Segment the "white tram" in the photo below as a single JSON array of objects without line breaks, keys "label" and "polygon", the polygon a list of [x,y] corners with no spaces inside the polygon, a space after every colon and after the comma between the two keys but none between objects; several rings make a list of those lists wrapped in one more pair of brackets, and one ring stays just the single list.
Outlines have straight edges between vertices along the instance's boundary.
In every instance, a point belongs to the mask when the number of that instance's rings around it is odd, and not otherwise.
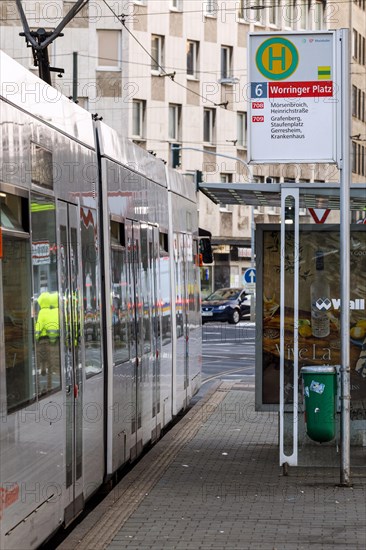
[{"label": "white tram", "polygon": [[190,182],[132,143],[118,139],[116,133],[101,122],[93,122],[90,115],[1,52],[0,126],[1,130],[0,173],[0,393],[1,400],[0,445],[0,547],[5,549],[36,548],[61,526],[70,524],[83,508],[86,500],[124,464],[135,459],[146,444],[157,439],[163,427],[184,408],[201,384],[201,342],[198,252],[198,222],[195,190]]}]

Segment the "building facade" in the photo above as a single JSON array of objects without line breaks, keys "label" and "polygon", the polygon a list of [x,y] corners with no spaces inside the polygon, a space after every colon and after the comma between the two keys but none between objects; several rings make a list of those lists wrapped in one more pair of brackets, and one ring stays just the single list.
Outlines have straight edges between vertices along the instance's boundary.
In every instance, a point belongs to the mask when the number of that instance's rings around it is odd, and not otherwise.
[{"label": "building facade", "polygon": [[[356,0],[342,3],[318,0],[279,0],[268,5],[257,0],[218,1],[174,0],[143,0],[132,2],[117,0],[93,0],[86,4],[49,48],[51,65],[66,70],[61,79],[53,72],[53,83],[65,95],[76,100],[92,113],[96,113],[119,132],[171,165],[173,146],[180,146],[179,169],[191,177],[193,186],[199,170],[206,182],[225,182],[230,183],[255,181],[269,184],[282,181],[310,182],[338,181],[339,175],[334,166],[310,165],[296,165],[256,166],[251,172],[247,165],[247,131],[248,85],[247,58],[248,32],[265,31],[274,32],[333,29],[343,27],[350,28],[352,47],[350,74],[352,89],[352,165],[354,183],[366,180],[366,109],[365,104],[366,82],[365,48],[366,32],[366,0]],[[202,286],[205,293],[217,286],[241,285],[243,274],[253,260],[252,242],[255,223],[279,222],[279,207],[217,206],[200,193],[200,225],[211,232],[214,246],[214,264],[202,270]],[[23,29],[15,3],[4,1],[1,5],[0,48],[33,71],[37,71],[31,51],[19,35]],[[24,11],[31,29],[53,30],[75,2],[22,0]],[[303,221],[312,221],[305,209],[301,213]]]}]

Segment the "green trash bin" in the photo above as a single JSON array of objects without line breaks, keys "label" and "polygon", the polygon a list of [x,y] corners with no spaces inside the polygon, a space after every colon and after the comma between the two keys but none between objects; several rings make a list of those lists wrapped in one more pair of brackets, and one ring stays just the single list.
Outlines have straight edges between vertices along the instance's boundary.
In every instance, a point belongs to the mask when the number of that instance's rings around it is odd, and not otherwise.
[{"label": "green trash bin", "polygon": [[327,442],[333,440],[336,434],[336,405],[337,383],[337,371],[335,366],[307,366],[302,368],[301,372],[303,379],[303,384],[305,407],[305,416],[306,430],[309,437],[313,440],[319,442]]}]

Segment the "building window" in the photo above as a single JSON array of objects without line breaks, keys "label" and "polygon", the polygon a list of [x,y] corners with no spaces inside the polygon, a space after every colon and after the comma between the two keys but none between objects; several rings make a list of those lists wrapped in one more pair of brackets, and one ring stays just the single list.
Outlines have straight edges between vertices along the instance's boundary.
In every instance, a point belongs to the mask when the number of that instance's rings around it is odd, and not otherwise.
[{"label": "building window", "polygon": [[247,143],[247,113],[245,112],[238,112],[237,115],[237,147],[245,147]]},{"label": "building window", "polygon": [[294,1],[296,0],[285,0],[283,15],[284,20],[286,29],[287,28],[292,28],[294,23]]},{"label": "building window", "polygon": [[151,54],[152,58],[151,65],[151,70],[155,72],[159,72],[163,66],[164,62],[164,37],[159,35],[152,35],[151,40]]},{"label": "building window", "polygon": [[353,28],[352,37],[352,57],[355,58],[357,57],[357,53],[358,35],[357,31],[354,29]]},{"label": "building window", "polygon": [[365,92],[364,92],[356,86],[352,85],[352,116],[353,116],[364,122],[365,120]]},{"label": "building window", "polygon": [[223,183],[232,183],[233,179],[233,174],[231,173],[220,173],[220,182]]},{"label": "building window", "polygon": [[239,2],[238,11],[238,15],[239,19],[245,20],[246,18],[246,8],[247,0],[240,0]]},{"label": "building window", "polygon": [[175,104],[169,104],[169,140],[177,141],[181,141],[181,105]]},{"label": "building window", "polygon": [[[220,173],[220,183],[224,183],[228,185],[229,188],[231,183],[232,185],[233,180],[233,174],[231,173]],[[222,211],[229,212],[227,211],[232,212],[233,210],[234,205],[232,204],[224,204],[226,205],[221,204],[219,209]]]},{"label": "building window", "polygon": [[352,172],[353,172],[361,176],[366,176],[366,148],[359,144],[352,141]]},{"label": "building window", "polygon": [[145,119],[146,103],[144,100],[133,100],[133,110],[132,117],[133,115],[132,126],[132,133],[134,138],[144,138],[145,123]]},{"label": "building window", "polygon": [[307,2],[303,2],[300,0],[297,5],[297,14],[299,10],[300,11],[300,15],[299,28],[302,29],[308,29],[309,27],[309,11]]},{"label": "building window", "polygon": [[366,62],[366,51],[365,53],[366,45],[366,40],[364,36],[363,36],[354,29],[353,28],[352,51],[352,57],[360,64],[364,66]]},{"label": "building window", "polygon": [[213,109],[206,108],[204,109],[203,132],[203,141],[206,143],[212,144],[214,142],[215,118],[215,110]]},{"label": "building window", "polygon": [[222,46],[221,49],[221,79],[228,79],[232,78],[232,56],[233,48],[229,46]]},{"label": "building window", "polygon": [[281,5],[280,1],[278,2],[273,2],[269,7],[269,24],[275,26],[279,27],[279,16]]},{"label": "building window", "polygon": [[192,77],[197,78],[198,64],[198,60],[199,42],[187,40],[187,75]]},{"label": "building window", "polygon": [[365,65],[365,38],[361,35],[359,35],[359,44],[358,61],[361,65]]},{"label": "building window", "polygon": [[357,173],[360,174],[362,173],[361,165],[362,161],[362,146],[359,144],[357,144]]},{"label": "building window", "polygon": [[357,116],[357,87],[353,85],[352,86],[352,116]]},{"label": "building window", "polygon": [[[220,173],[220,182],[222,183],[231,184],[233,180],[233,174],[231,173]],[[222,203],[218,209],[222,212],[233,212],[233,206],[232,204],[228,204],[222,205]]]},{"label": "building window", "polygon": [[[250,5],[251,13],[253,13],[253,18],[254,22],[259,24],[263,24],[263,12],[264,12],[263,8],[263,4],[262,0],[254,0],[253,2],[247,3],[247,9],[248,9]],[[257,7],[258,5],[258,9],[254,9],[256,5]]]},{"label": "building window", "polygon": [[177,11],[181,11],[182,9],[182,0],[171,0],[171,9]]},{"label": "building window", "polygon": [[324,10],[324,4],[322,0],[317,0],[315,3],[315,17],[314,26],[315,30],[320,30],[323,28]]},{"label": "building window", "polygon": [[216,0],[205,0],[204,4],[205,14],[213,17],[217,15],[217,11],[218,7]]},{"label": "building window", "polygon": [[111,70],[119,70],[121,66],[121,32],[117,30],[97,30],[98,48],[98,69]]},{"label": "building window", "polygon": [[351,154],[352,160],[352,172],[355,173],[356,173],[357,167],[357,161],[356,156],[357,146],[355,142],[352,142],[352,156]]},{"label": "building window", "polygon": [[32,184],[38,185],[47,189],[53,189],[54,182],[53,179],[53,171],[54,167],[53,162],[53,153],[38,144],[31,142],[31,178]]}]

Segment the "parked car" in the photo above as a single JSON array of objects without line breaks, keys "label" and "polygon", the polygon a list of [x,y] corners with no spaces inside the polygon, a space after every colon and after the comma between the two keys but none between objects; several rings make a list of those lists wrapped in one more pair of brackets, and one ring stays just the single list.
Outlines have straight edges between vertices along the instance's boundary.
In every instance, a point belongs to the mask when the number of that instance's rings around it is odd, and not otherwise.
[{"label": "parked car", "polygon": [[216,321],[228,322],[232,324],[236,324],[246,315],[250,314],[250,301],[251,297],[243,288],[222,288],[217,290],[205,298],[202,302],[201,307],[202,323]]}]

